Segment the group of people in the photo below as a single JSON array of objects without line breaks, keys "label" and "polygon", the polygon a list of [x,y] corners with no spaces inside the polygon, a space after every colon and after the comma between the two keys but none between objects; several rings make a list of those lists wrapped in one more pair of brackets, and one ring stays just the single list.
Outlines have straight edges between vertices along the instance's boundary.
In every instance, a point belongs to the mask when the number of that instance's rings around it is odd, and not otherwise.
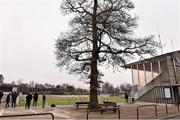
[{"label": "group of people", "polygon": [[[11,101],[11,106],[13,108],[17,107],[16,106],[16,104],[17,96],[18,96],[16,91],[12,91],[14,92],[9,93],[6,98],[5,103],[6,101],[5,106],[6,108],[10,107],[10,105],[9,105]],[[33,95],[30,93],[27,94],[26,99],[25,109],[30,108],[32,99],[33,99],[33,107],[36,107],[37,106],[38,98],[38,94],[36,91]],[[46,97],[44,93],[42,96],[42,107],[45,107]],[[2,98],[4,95],[2,91],[0,91],[0,104],[2,99]]]},{"label": "group of people", "polygon": [[[26,99],[25,109],[29,108],[28,109],[30,108],[32,99],[33,99],[33,107],[36,107],[37,106],[38,98],[38,94],[36,91],[33,96],[31,93],[29,93],[27,94]],[[42,96],[42,103],[43,103],[42,107],[46,106],[45,105],[46,97],[44,93]]]},{"label": "group of people", "polygon": [[[11,107],[15,107],[14,108],[16,107],[16,103],[17,95],[16,91],[12,91],[14,92],[8,94],[5,101],[6,102],[5,106],[6,108],[9,107],[10,99],[11,97]],[[4,95],[2,91],[0,89],[0,103],[1,105],[1,101]]]},{"label": "group of people", "polygon": [[[128,93],[125,93],[124,96],[126,103],[130,102],[129,101],[129,97]],[[131,102],[134,102],[134,96],[132,94],[131,98]]]},{"label": "group of people", "polygon": [[16,103],[17,97],[18,96],[16,92],[17,91],[13,91],[13,92],[8,94],[6,98],[6,99],[5,103],[6,102],[5,106],[6,108],[10,107],[9,104],[11,99],[11,107],[14,108],[16,107]]}]

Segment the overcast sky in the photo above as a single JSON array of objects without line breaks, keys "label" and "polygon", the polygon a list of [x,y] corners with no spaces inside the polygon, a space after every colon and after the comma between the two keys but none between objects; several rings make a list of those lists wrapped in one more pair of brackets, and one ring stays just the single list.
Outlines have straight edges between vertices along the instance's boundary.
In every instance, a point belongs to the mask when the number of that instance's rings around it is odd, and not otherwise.
[{"label": "overcast sky", "polygon": [[[68,26],[68,17],[63,16],[60,11],[59,7],[61,3],[61,0],[0,0],[0,71],[4,76],[6,82],[16,81],[19,79],[23,79],[23,82],[36,81],[34,82],[41,83],[59,84],[66,83],[85,88],[89,86],[82,82],[77,81],[77,76],[69,75],[65,72],[59,72],[56,66],[56,61],[54,53],[54,48],[55,40],[58,36],[60,32],[67,30]],[[171,40],[173,41],[174,50],[180,50],[180,0],[134,0],[135,9],[131,12],[139,17],[139,27],[135,31],[135,35],[140,36],[147,36],[153,34],[157,36],[157,30],[160,33],[163,47],[163,53],[170,52],[173,50]],[[114,73],[110,70],[105,70],[104,73],[103,81],[108,81],[115,86],[117,86],[125,82],[131,83],[131,71],[123,71],[120,73]],[[159,38],[155,37],[156,41]]]}]

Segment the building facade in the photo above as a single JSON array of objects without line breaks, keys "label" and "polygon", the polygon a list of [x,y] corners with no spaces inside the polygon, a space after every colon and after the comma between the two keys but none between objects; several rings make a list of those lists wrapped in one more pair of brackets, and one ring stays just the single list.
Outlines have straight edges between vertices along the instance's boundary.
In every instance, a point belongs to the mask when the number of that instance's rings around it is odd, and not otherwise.
[{"label": "building facade", "polygon": [[166,103],[176,103],[180,102],[180,55],[180,51],[176,51],[174,52],[168,53],[139,61],[125,65],[125,68],[127,68],[131,69],[132,73],[132,81],[134,93],[133,93],[136,100],[137,101],[147,102]]}]

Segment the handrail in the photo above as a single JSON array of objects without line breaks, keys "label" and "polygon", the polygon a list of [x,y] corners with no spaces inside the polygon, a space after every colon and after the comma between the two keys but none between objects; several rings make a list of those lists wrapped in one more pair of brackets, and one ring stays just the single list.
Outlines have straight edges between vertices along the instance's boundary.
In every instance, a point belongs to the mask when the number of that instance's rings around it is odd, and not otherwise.
[{"label": "handrail", "polygon": [[154,106],[155,108],[155,114],[157,118],[157,106],[153,104],[151,105],[142,105],[137,107],[137,119],[139,119],[139,108],[146,107]]},{"label": "handrail", "polygon": [[118,110],[118,119],[120,120],[120,106],[116,106],[118,107],[106,108],[102,108],[89,110],[87,113],[87,115],[86,119],[88,120],[89,116],[89,113],[99,111],[101,111],[101,114],[103,110],[110,110],[114,109]]},{"label": "handrail", "polygon": [[[152,90],[153,88],[157,86],[155,83],[158,79],[162,79],[160,78],[165,74],[163,73],[167,71],[167,69],[163,68],[164,70],[160,72],[162,73],[158,73],[160,74],[154,78],[142,88],[139,90],[138,90],[137,94],[138,92],[138,98],[134,100],[134,102],[138,101],[141,97],[145,95],[148,91]],[[165,65],[166,64],[161,65],[164,67]]]},{"label": "handrail", "polygon": [[150,91],[156,87],[158,86],[152,86],[152,88],[150,88],[147,90],[145,91],[147,92],[143,92],[145,93],[140,96],[137,96],[139,97],[132,102],[134,103],[138,101],[138,100]]},{"label": "handrail", "polygon": [[6,115],[0,116],[0,118],[11,117],[16,117],[29,116],[33,116],[46,115],[51,115],[52,119],[53,120],[54,120],[54,115],[51,113],[37,113],[35,114],[22,114],[10,115]]},{"label": "handrail", "polygon": [[[169,114],[167,102],[165,105],[166,110],[166,114]],[[177,104],[178,113],[180,111],[179,104]]]},{"label": "handrail", "polygon": [[[155,85],[150,89],[143,94],[143,95],[138,97],[138,98],[133,101],[134,104],[136,102],[140,99],[150,91],[155,88],[158,87],[165,87],[176,86],[180,86],[180,84],[170,84],[168,85]],[[158,99],[160,98],[157,98],[154,100]],[[164,99],[163,97],[162,99]]]}]

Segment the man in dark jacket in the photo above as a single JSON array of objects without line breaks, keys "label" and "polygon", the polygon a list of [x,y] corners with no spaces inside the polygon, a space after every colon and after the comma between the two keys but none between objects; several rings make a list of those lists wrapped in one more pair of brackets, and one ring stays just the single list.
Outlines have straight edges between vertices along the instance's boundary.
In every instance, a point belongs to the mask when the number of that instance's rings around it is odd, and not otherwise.
[{"label": "man in dark jacket", "polygon": [[0,105],[1,103],[2,97],[5,95],[3,93],[0,89]]},{"label": "man in dark jacket", "polygon": [[129,94],[125,93],[125,98],[127,104],[128,102],[128,95]]},{"label": "man in dark jacket", "polygon": [[28,110],[30,108],[31,100],[32,100],[32,96],[29,92],[28,95],[26,97],[26,101],[25,110],[28,106]]},{"label": "man in dark jacket", "polygon": [[14,108],[16,107],[16,103],[17,95],[16,91],[15,91],[11,93],[11,107],[15,107]]},{"label": "man in dark jacket", "polygon": [[45,107],[46,97],[44,93],[43,93],[42,97],[43,105],[42,107],[44,108]]},{"label": "man in dark jacket", "polygon": [[35,92],[33,98],[33,106],[35,106],[36,108],[38,99],[38,94],[39,93]]},{"label": "man in dark jacket", "polygon": [[6,102],[5,107],[8,108],[9,106],[10,98],[11,94],[9,93],[6,98]]}]

